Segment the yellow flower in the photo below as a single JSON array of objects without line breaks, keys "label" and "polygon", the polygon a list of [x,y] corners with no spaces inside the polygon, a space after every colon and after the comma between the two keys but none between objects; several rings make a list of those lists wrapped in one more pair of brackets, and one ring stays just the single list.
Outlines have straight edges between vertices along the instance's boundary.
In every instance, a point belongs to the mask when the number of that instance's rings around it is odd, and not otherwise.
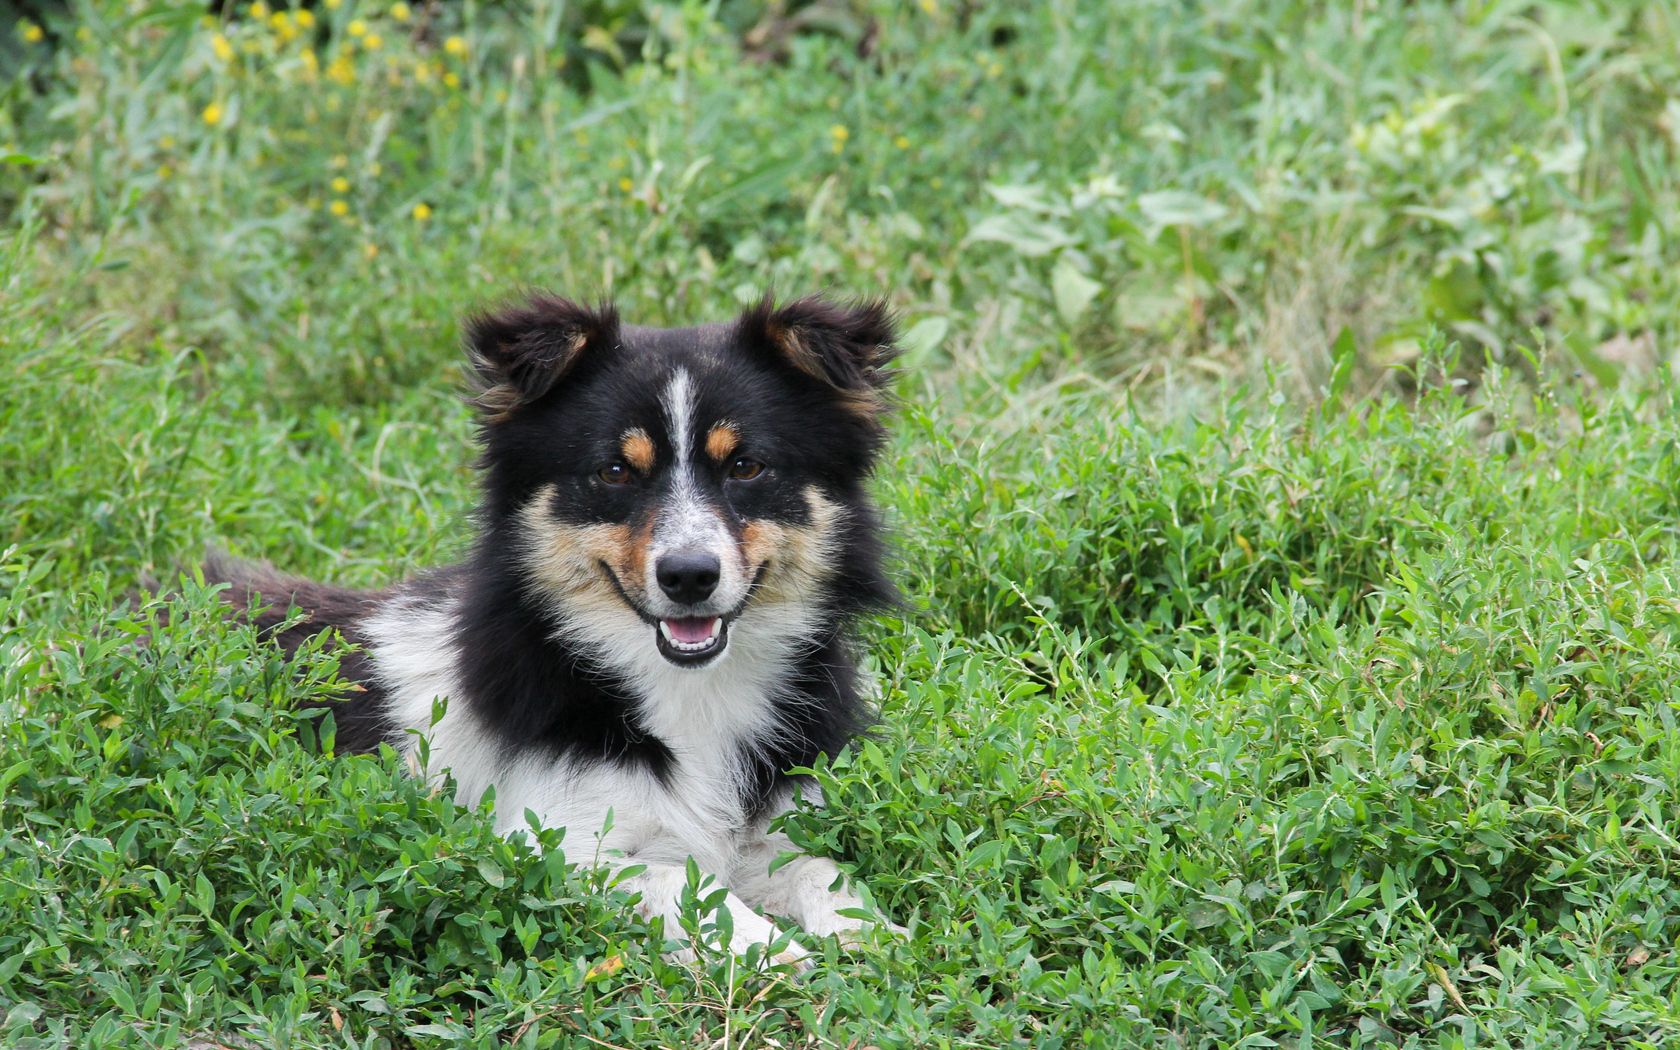
[{"label": "yellow flower", "polygon": [[370,260],[376,257],[379,253],[379,249],[377,245],[371,242],[367,242],[363,246],[364,257]]},{"label": "yellow flower", "polygon": [[444,41],[444,49],[447,53],[458,57],[467,54],[468,47],[464,37],[457,35],[451,35]]},{"label": "yellow flower", "polygon": [[299,8],[294,12],[293,16],[298,26],[304,29],[312,28],[315,24],[315,17],[312,11],[307,8]]},{"label": "yellow flower", "polygon": [[270,12],[266,4],[259,1],[250,4],[247,10],[251,18],[258,20],[266,19]]},{"label": "yellow flower", "polygon": [[368,51],[378,50],[382,45],[382,39],[378,34],[370,33],[362,37],[362,44]]},{"label": "yellow flower", "polygon": [[343,154],[338,154],[333,157],[330,162],[331,167],[338,169],[342,169],[348,166],[349,161],[347,155]]},{"label": "yellow flower", "polygon": [[432,77],[433,73],[431,66],[426,62],[422,60],[414,62],[413,72],[416,83],[423,84],[429,83]]},{"label": "yellow flower", "polygon": [[19,23],[19,31],[24,41],[32,44],[41,42],[45,36],[44,30],[40,25],[26,20]]},{"label": "yellow flower", "polygon": [[329,10],[336,10],[341,6],[342,0],[323,0],[323,6]]},{"label": "yellow flower", "polygon": [[218,59],[224,62],[230,61],[235,54],[232,46],[225,35],[218,33],[211,38],[211,48]]},{"label": "yellow flower", "polygon": [[461,87],[461,79],[455,72],[451,71],[445,74],[443,79],[446,86],[452,89]]},{"label": "yellow flower", "polygon": [[223,110],[220,104],[212,102],[202,110],[201,117],[205,124],[214,127],[220,124],[223,118]]},{"label": "yellow flower", "polygon": [[340,54],[332,60],[328,68],[328,76],[335,81],[343,85],[351,85],[355,80],[355,72],[353,63],[347,55]]},{"label": "yellow flower", "polygon": [[330,186],[335,193],[342,194],[348,193],[350,186],[348,179],[342,176],[338,176],[331,180]]},{"label": "yellow flower", "polygon": [[347,215],[349,211],[349,207],[346,201],[341,199],[334,199],[329,206],[329,209],[333,215],[342,217]]},{"label": "yellow flower", "polygon": [[363,37],[368,31],[368,27],[364,20],[358,18],[350,21],[346,27],[346,31],[350,37]]},{"label": "yellow flower", "polygon": [[93,38],[93,32],[87,25],[77,26],[75,33],[76,39],[80,42],[85,43],[90,42]]},{"label": "yellow flower", "polygon": [[836,124],[829,129],[832,140],[832,151],[837,154],[843,151],[846,142],[849,137],[849,129],[842,125]]},{"label": "yellow flower", "polygon": [[390,13],[393,19],[399,22],[407,22],[411,14],[411,10],[408,4],[398,0],[398,2],[392,4],[390,8]]},{"label": "yellow flower", "polygon": [[300,58],[308,74],[312,76],[318,71],[319,65],[318,57],[313,49],[305,48],[301,53]]},{"label": "yellow flower", "polygon": [[931,15],[937,13],[937,5],[936,0],[920,0],[920,6],[925,13]]},{"label": "yellow flower", "polygon": [[418,221],[424,221],[430,218],[432,214],[432,210],[428,204],[422,202],[414,205],[411,213],[413,218]]},{"label": "yellow flower", "polygon": [[908,149],[911,143],[907,136],[900,134],[894,138],[893,143],[898,149]]},{"label": "yellow flower", "polygon": [[633,190],[633,182],[629,177],[624,177],[619,180],[618,184],[621,191],[628,194]]},{"label": "yellow flower", "polygon": [[173,167],[166,163],[159,166],[157,170],[157,177],[161,180],[166,180],[172,176],[174,172]]}]

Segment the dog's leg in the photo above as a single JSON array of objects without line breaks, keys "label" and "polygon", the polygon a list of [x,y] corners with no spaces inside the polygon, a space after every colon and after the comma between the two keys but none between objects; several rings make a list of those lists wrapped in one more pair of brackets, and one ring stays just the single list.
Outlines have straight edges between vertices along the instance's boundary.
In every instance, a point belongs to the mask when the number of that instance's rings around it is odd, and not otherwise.
[{"label": "dog's leg", "polygon": [[857,913],[870,911],[832,859],[802,854],[771,871],[770,866],[782,854],[799,852],[786,834],[768,832],[768,826],[777,814],[772,813],[744,836],[730,873],[730,885],[747,902],[773,915],[789,918],[810,934],[820,937],[836,934],[843,943],[856,943],[866,931],[876,926],[903,935],[907,930],[882,918],[861,918]]},{"label": "dog's leg", "polygon": [[[718,912],[727,911],[731,929],[726,943],[719,936],[716,914],[702,915],[704,939],[713,947],[724,947],[737,956],[744,956],[756,944],[771,964],[792,966],[804,970],[805,949],[791,940],[773,957],[767,957],[770,947],[782,933],[733,892],[728,892],[718,906]],[[666,939],[682,939],[681,917],[688,884],[688,873],[685,866],[666,863],[648,863],[643,870],[620,881],[617,887],[640,897],[636,907],[637,913],[647,919],[661,918]],[[702,899],[716,892],[720,883],[703,872],[701,885],[694,895]],[[690,962],[696,958],[693,947],[672,953],[671,961]]]}]

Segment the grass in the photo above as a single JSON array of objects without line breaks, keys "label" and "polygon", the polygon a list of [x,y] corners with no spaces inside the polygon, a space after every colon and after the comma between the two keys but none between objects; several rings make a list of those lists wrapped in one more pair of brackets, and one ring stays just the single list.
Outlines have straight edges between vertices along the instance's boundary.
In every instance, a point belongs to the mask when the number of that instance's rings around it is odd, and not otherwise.
[{"label": "grass", "polygon": [[[1680,1038],[1680,439],[1675,148],[1680,25],[1660,4],[812,4],[794,25],[749,3],[322,4],[202,20],[202,5],[85,2],[8,38],[0,127],[0,509],[0,1044],[18,1047],[1077,1046],[1660,1047]],[[299,701],[334,688],[330,654],[285,660],[220,613],[202,586],[135,609],[121,595],[217,543],[309,573],[371,585],[458,554],[474,494],[454,328],[461,311],[527,284],[614,298],[649,324],[725,316],[766,288],[888,292],[908,322],[904,413],[878,492],[896,527],[907,611],[870,627],[870,658],[883,683],[883,729],[818,770],[830,808],[791,819],[796,839],[846,859],[911,939],[842,955],[832,944],[805,980],[664,963],[646,928],[588,867],[589,841],[551,830],[518,844],[404,776],[395,757],[337,760]]]}]

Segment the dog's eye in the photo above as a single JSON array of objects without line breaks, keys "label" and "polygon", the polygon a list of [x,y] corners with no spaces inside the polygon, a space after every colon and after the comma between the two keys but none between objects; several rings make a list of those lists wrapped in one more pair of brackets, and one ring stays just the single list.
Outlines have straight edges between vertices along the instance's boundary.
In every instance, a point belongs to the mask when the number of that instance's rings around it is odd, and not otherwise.
[{"label": "dog's eye", "polygon": [[624,462],[615,462],[597,471],[597,477],[603,482],[610,485],[621,485],[626,484],[630,481],[632,476],[630,468]]},{"label": "dog's eye", "polygon": [[748,457],[743,456],[735,458],[729,470],[729,477],[736,480],[750,480],[759,476],[765,469],[764,464]]}]

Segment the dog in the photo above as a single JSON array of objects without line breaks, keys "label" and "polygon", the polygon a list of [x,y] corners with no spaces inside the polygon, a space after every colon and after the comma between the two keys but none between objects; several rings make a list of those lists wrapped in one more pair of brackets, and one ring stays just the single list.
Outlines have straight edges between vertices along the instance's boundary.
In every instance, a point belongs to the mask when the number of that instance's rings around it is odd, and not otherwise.
[{"label": "dog", "polygon": [[464,339],[475,382],[481,494],[470,556],[381,591],[357,591],[285,576],[267,566],[211,557],[204,575],[290,652],[323,630],[342,636],[341,673],[357,690],[331,703],[338,750],[367,752],[389,744],[430,777],[452,774],[458,802],[473,806],[493,787],[498,831],[522,830],[529,810],[543,825],[598,838],[599,862],[625,872],[619,883],[670,936],[677,932],[691,862],[727,889],[721,946],[741,956],[780,944],[776,960],[800,965],[806,950],[759,912],[790,920],[812,936],[864,937],[869,913],[832,860],[804,855],[773,866],[794,845],[770,824],[813,787],[788,772],[835,752],[871,723],[850,633],[861,615],[893,605],[897,592],[883,571],[883,529],[865,487],[886,438],[896,323],[883,302],[804,298],[778,306],[768,297],[731,322],[669,329],[622,325],[616,310],[539,293],[467,319]]}]

